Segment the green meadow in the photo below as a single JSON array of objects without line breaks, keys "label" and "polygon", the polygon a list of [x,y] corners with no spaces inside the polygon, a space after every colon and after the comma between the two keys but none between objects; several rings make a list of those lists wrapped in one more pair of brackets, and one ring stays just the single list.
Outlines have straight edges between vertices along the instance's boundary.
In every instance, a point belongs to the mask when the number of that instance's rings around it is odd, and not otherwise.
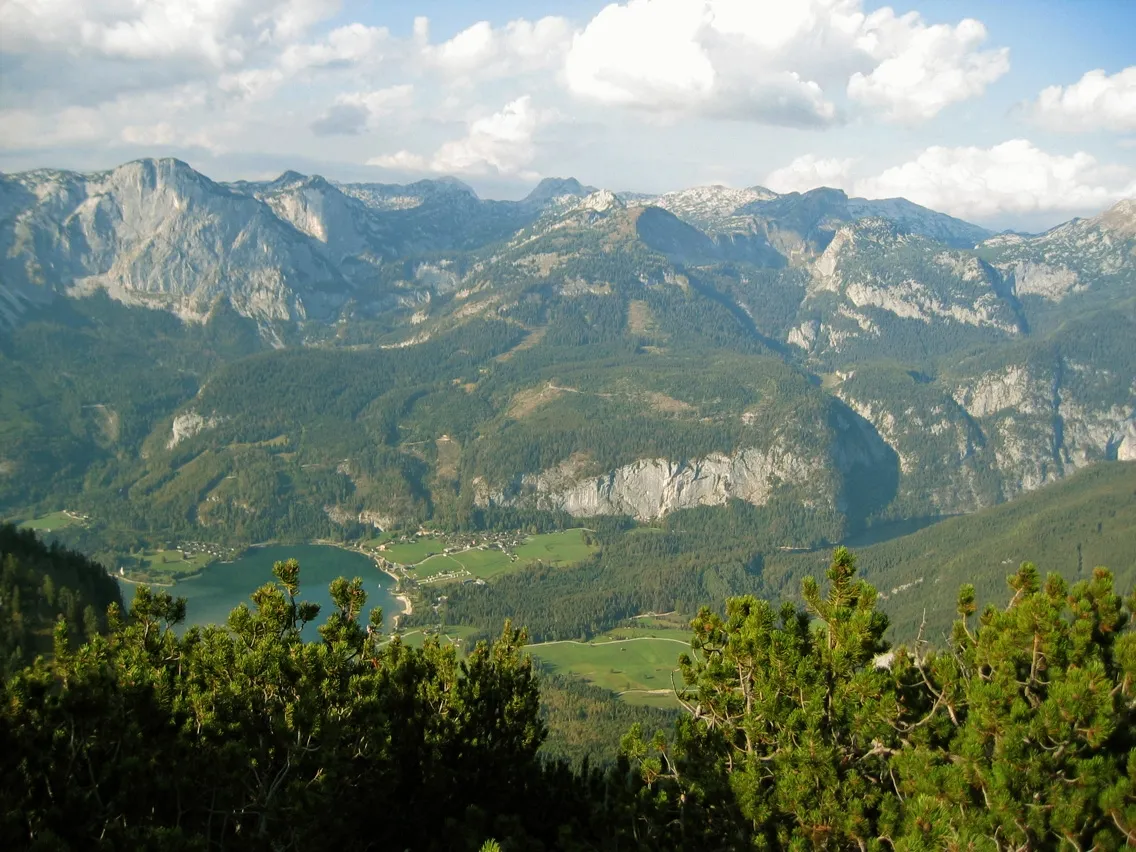
[{"label": "green meadow", "polygon": [[20,527],[42,532],[49,532],[82,523],[80,521],[63,511],[59,511],[28,520],[19,524]]},{"label": "green meadow", "polygon": [[661,706],[674,706],[674,697],[665,695],[672,690],[672,672],[676,684],[681,684],[681,678],[677,671],[677,657],[690,646],[688,642],[668,637],[643,637],[628,639],[610,639],[587,643],[571,641],[551,642],[530,646],[529,651],[547,671],[580,678],[594,685],[620,694],[624,700]]},{"label": "green meadow", "polygon": [[422,537],[413,542],[388,545],[383,554],[387,559],[396,563],[407,566],[416,565],[434,554],[441,554],[446,545],[443,539],[430,537]]},{"label": "green meadow", "polygon": [[583,560],[599,548],[586,542],[584,529],[575,529],[560,532],[530,536],[511,554],[495,548],[475,548],[443,554],[444,544],[442,539],[425,539],[409,544],[389,545],[384,554],[387,558],[404,565],[413,566],[414,574],[419,580],[427,580],[440,574],[459,571],[463,577],[490,579],[512,571],[516,571],[538,562],[554,566],[569,565]]},{"label": "green meadow", "polygon": [[529,563],[540,561],[550,565],[568,565],[584,560],[594,552],[597,548],[588,544],[585,539],[585,530],[576,529],[531,536],[515,550],[519,562]]},{"label": "green meadow", "polygon": [[192,554],[188,559],[183,557],[182,552],[175,550],[146,550],[139,558],[140,567],[144,571],[157,573],[180,574],[195,573],[203,569],[213,562],[215,557],[207,553],[200,553]]}]

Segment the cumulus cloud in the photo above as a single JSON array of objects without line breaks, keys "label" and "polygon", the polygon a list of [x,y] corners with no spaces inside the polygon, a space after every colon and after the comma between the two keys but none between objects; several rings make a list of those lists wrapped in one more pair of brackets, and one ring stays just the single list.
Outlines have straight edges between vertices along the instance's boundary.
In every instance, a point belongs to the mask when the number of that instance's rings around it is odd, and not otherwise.
[{"label": "cumulus cloud", "polygon": [[5,103],[56,108],[67,103],[86,105],[112,101],[121,96],[196,83],[212,86],[219,94],[244,100],[269,97],[287,80],[306,71],[342,68],[381,55],[388,30],[353,23],[316,38],[311,30],[338,10],[339,0],[105,0],[97,3],[80,0],[11,0],[0,4],[0,50],[7,73],[0,97]]},{"label": "cumulus cloud", "polygon": [[924,26],[914,13],[899,17],[888,7],[869,15],[859,41],[880,63],[869,73],[855,72],[849,80],[847,90],[850,98],[868,106],[880,109],[888,119],[907,122],[929,119],[951,104],[981,95],[987,86],[1009,71],[1009,49],[983,51],[979,49],[988,37],[984,24],[972,19],[965,19],[956,26],[942,25]]},{"label": "cumulus cloud", "polygon": [[111,145],[161,146],[182,145],[220,150],[199,123],[188,118],[205,100],[205,94],[199,87],[188,85],[162,94],[144,93],[120,97],[111,102],[95,107],[68,106],[57,110],[0,109],[0,150],[36,149],[63,146],[90,146],[99,142]]},{"label": "cumulus cloud", "polygon": [[372,27],[356,23],[337,28],[317,41],[287,45],[268,67],[248,68],[220,75],[216,84],[222,92],[246,100],[264,99],[274,94],[282,84],[306,72],[347,69],[361,64],[381,62],[391,40],[389,31],[384,27]]},{"label": "cumulus cloud", "polygon": [[339,3],[334,0],[157,0],[92,3],[81,0],[13,0],[0,6],[0,49],[8,53],[27,53],[47,48],[69,53],[84,52],[113,58],[130,60],[189,57],[221,68],[241,63],[257,47],[299,37],[313,24],[335,13]]},{"label": "cumulus cloud", "polygon": [[1080,132],[1104,130],[1117,131],[1136,131],[1136,66],[1131,66],[1109,77],[1103,69],[1089,71],[1077,82],[1068,86],[1055,85],[1045,88],[1030,109],[1040,123],[1053,130]]},{"label": "cumulus cloud", "polygon": [[924,206],[963,218],[987,221],[1009,217],[1034,219],[1036,214],[1071,214],[1102,209],[1124,198],[1136,196],[1136,168],[1102,163],[1085,151],[1068,155],[1050,154],[1024,139],[1015,139],[990,147],[928,147],[910,160],[872,175],[856,175],[857,160],[802,155],[766,176],[765,185],[777,192],[805,191],[822,186],[838,187],[853,195],[868,198],[902,197]]},{"label": "cumulus cloud", "polygon": [[357,135],[378,125],[379,119],[412,105],[414,88],[410,83],[372,91],[345,93],[338,95],[330,108],[310,125],[313,132],[319,136],[342,135]]},{"label": "cumulus cloud", "polygon": [[576,96],[603,104],[678,114],[699,114],[794,126],[825,126],[840,120],[840,110],[826,92],[844,90],[849,99],[893,119],[908,121],[931,118],[950,104],[982,94],[986,87],[1009,69],[1007,50],[982,51],[987,32],[980,22],[966,19],[955,26],[925,24],[918,14],[897,15],[889,7],[865,15],[861,0],[802,0],[790,4],[776,0],[629,0],[604,7],[574,39],[565,63],[565,81]]},{"label": "cumulus cloud", "polygon": [[391,154],[379,155],[368,160],[366,164],[398,171],[413,172],[431,171],[430,162],[426,157],[404,150]]},{"label": "cumulus cloud", "polygon": [[815,81],[804,79],[791,68],[762,67],[762,44],[747,41],[748,23],[736,17],[726,19],[729,25],[715,30],[715,10],[719,3],[682,0],[632,0],[625,4],[612,4],[601,10],[575,38],[566,60],[565,75],[569,89],[577,96],[603,104],[664,112],[712,114],[723,117],[764,117],[769,107],[774,107],[770,121],[803,125],[831,123],[837,112]]},{"label": "cumulus cloud", "polygon": [[405,171],[426,171],[449,174],[483,175],[488,174],[515,175],[528,179],[539,176],[528,168],[535,156],[534,137],[539,128],[553,118],[552,114],[535,109],[528,95],[507,103],[500,111],[473,121],[464,137],[443,143],[430,158],[404,150],[371,158],[367,164]]},{"label": "cumulus cloud", "polygon": [[786,166],[771,172],[764,181],[767,187],[779,193],[800,192],[823,186],[846,189],[852,187],[849,175],[854,163],[854,159],[822,158],[807,154],[796,158]]},{"label": "cumulus cloud", "polygon": [[311,68],[341,67],[368,60],[381,61],[383,48],[391,40],[388,28],[368,26],[358,23],[353,23],[331,31],[326,37],[314,43],[289,45],[280,57],[279,66],[287,72],[297,72]]},{"label": "cumulus cloud", "polygon": [[571,40],[573,28],[566,18],[547,16],[534,22],[523,19],[512,20],[500,28],[494,28],[486,21],[477,22],[443,43],[429,44],[429,20],[421,17],[415,20],[414,35],[420,60],[425,66],[439,71],[449,76],[472,75],[479,77],[490,77],[551,67],[560,64]]},{"label": "cumulus cloud", "polygon": [[1048,154],[1025,139],[1014,139],[989,148],[971,147],[929,147],[911,161],[888,169],[878,175],[855,181],[855,194],[875,198],[901,196],[920,204],[964,218],[989,219],[1007,214],[1024,214],[1101,209],[1125,197],[1136,196],[1136,169],[1101,163],[1085,151],[1069,155]]}]

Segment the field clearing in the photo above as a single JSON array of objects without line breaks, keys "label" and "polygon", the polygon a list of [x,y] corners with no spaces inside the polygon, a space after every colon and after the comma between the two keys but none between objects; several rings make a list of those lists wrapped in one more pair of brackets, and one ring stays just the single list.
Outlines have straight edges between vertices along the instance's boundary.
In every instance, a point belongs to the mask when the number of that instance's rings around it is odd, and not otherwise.
[{"label": "field clearing", "polygon": [[689,645],[691,634],[690,628],[667,626],[637,626],[633,627],[619,627],[611,629],[606,635],[614,640],[637,638],[660,638],[674,640]]},{"label": "field clearing", "polygon": [[575,563],[585,559],[599,548],[586,544],[584,530],[576,529],[554,533],[540,534],[529,537],[524,544],[517,547],[515,551],[519,562],[528,563],[540,561],[548,565],[565,565]]},{"label": "field clearing", "polygon": [[377,548],[382,544],[389,542],[396,536],[394,532],[381,532],[378,536],[362,540],[359,545],[368,548]]},{"label": "field clearing", "polygon": [[514,555],[496,548],[475,548],[443,554],[444,544],[441,539],[422,540],[411,544],[390,546],[382,553],[390,560],[413,567],[415,578],[427,580],[456,569],[462,573],[461,578],[446,578],[438,582],[448,582],[471,578],[490,579],[512,571],[520,570],[539,561],[552,566],[570,565],[585,559],[599,547],[587,544],[583,528],[531,536],[515,549]]},{"label": "field clearing", "polygon": [[420,562],[435,554],[441,554],[445,547],[445,543],[440,539],[424,537],[412,543],[389,545],[382,555],[389,560],[404,565],[415,565]]},{"label": "field clearing", "polygon": [[660,614],[646,614],[633,618],[635,628],[649,628],[669,630],[679,630],[686,633],[690,633],[690,622],[689,618],[678,616],[675,612]]},{"label": "field clearing", "polygon": [[506,572],[525,563],[520,560],[513,562],[509,555],[500,550],[492,549],[473,549],[454,554],[450,557],[460,563],[471,575],[487,579]]},{"label": "field clearing", "polygon": [[[479,630],[477,628],[461,625],[456,626],[447,626],[439,632],[429,634],[438,638],[442,646],[452,645],[458,648],[461,653],[469,649],[468,637]],[[420,629],[415,629],[401,635],[403,643],[409,647],[421,648],[429,637],[427,633]]]},{"label": "field clearing", "polygon": [[415,576],[421,580],[427,579],[442,574],[464,571],[464,565],[449,555],[438,554],[430,557],[415,566]]},{"label": "field clearing", "polygon": [[140,558],[141,568],[146,571],[172,574],[181,573],[195,573],[203,569],[213,562],[215,557],[207,553],[193,554],[186,560],[180,551],[174,550],[158,550],[156,551],[145,551]]},{"label": "field clearing", "polygon": [[[638,638],[634,639],[590,643],[568,642],[553,642],[530,646],[529,652],[549,671],[581,678],[596,686],[618,693],[634,690],[648,691],[670,689],[672,671],[677,684],[682,682],[677,670],[677,658],[688,644],[677,640],[666,638]],[[652,700],[640,695],[645,700]]]},{"label": "field clearing", "polygon": [[61,511],[52,513],[20,523],[19,527],[23,529],[30,529],[36,531],[53,531],[82,523],[78,519],[65,512]]}]

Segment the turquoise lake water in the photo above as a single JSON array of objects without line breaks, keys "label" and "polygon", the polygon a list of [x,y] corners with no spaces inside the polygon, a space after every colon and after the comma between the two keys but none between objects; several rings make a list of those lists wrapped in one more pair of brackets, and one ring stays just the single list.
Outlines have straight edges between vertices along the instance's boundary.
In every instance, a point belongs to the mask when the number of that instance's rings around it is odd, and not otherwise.
[{"label": "turquoise lake water", "polygon": [[[384,627],[389,628],[394,616],[401,612],[400,604],[390,595],[395,582],[377,567],[372,559],[362,554],[330,546],[313,545],[273,546],[251,548],[233,563],[215,563],[204,570],[200,576],[180,582],[165,591],[187,600],[186,626],[225,623],[231,610],[244,601],[251,606],[250,595],[262,585],[274,581],[272,567],[275,562],[295,558],[300,562],[300,599],[321,604],[321,614],[304,632],[305,638],[318,639],[316,629],[333,609],[328,588],[329,583],[340,576],[363,578],[367,601],[361,622],[366,623],[370,609],[375,606],[383,607]],[[132,585],[122,584],[124,600],[129,603],[135,593]]]}]

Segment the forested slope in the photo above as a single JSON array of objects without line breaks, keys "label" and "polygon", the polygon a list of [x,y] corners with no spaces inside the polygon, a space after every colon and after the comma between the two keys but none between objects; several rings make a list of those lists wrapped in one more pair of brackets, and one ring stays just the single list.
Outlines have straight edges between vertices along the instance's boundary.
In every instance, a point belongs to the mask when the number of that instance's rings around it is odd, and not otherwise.
[{"label": "forested slope", "polygon": [[52,630],[61,618],[70,639],[77,642],[89,639],[106,627],[106,608],[113,603],[121,605],[119,587],[102,566],[75,552],[42,543],[33,532],[20,530],[9,524],[0,524],[0,674],[14,671],[31,662],[37,654],[50,653],[52,646]]},{"label": "forested slope", "polygon": [[[1042,573],[1057,572],[1071,583],[1090,578],[1096,566],[1110,566],[1121,588],[1136,586],[1136,462],[1110,462],[1096,465],[1013,501],[977,513],[945,520],[920,531],[859,549],[858,556],[863,576],[880,589],[896,640],[911,640],[926,618],[926,638],[942,644],[953,620],[953,595],[963,583],[973,584],[982,599],[994,597],[1004,588],[1005,578],[1023,562],[1033,562]],[[817,573],[827,560],[825,552],[803,555],[776,554],[766,559],[762,571],[763,594],[773,597],[792,593],[803,577]]]},{"label": "forested slope", "polygon": [[533,662],[523,651],[525,634],[508,624],[495,642],[478,644],[464,660],[432,639],[421,650],[382,640],[379,612],[360,625],[367,599],[361,581],[337,580],[318,642],[303,642],[300,628],[323,614],[297,598],[300,568],[294,560],[275,564],[276,583],[264,586],[221,627],[175,632],[185,602],[140,587],[128,619],[112,618],[109,632],[77,647],[58,629],[53,659],[11,672],[0,684],[0,839],[5,848],[202,850],[222,845],[254,850],[321,848],[455,850],[519,850],[864,849],[1021,848],[1130,848],[1136,841],[1136,594],[1123,595],[1104,568],[1072,586],[1027,564],[1010,577],[1010,603],[1003,608],[964,585],[957,599],[958,619],[946,646],[900,648],[882,665],[888,621],[870,584],[857,578],[852,553],[835,551],[824,588],[813,576],[802,582],[803,606],[744,597],[727,600],[724,616],[705,607],[692,624],[691,650],[680,657],[683,713],[671,733],[631,727],[610,767],[582,772],[537,756],[546,736]]}]

